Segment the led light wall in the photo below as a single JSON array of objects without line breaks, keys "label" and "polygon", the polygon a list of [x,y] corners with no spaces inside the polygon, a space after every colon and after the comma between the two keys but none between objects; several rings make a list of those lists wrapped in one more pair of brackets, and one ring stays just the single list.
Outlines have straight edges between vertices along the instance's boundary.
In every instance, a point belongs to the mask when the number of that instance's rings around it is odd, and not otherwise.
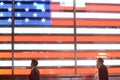
[{"label": "led light wall", "polygon": [[[40,71],[40,74],[45,75],[76,75],[74,74],[81,75],[94,75],[96,71],[95,67],[96,63],[96,57],[103,57],[105,61],[105,65],[107,66],[110,75],[116,75],[120,74],[120,47],[120,27],[119,29],[120,21],[120,1],[116,0],[14,0],[14,15],[12,15],[12,0],[1,0],[0,3],[0,75],[12,75],[12,70],[14,75],[28,75],[30,72],[30,64],[32,59],[38,59],[39,63],[38,67]],[[12,25],[12,17],[14,17],[14,25]],[[12,41],[14,44],[14,48],[12,48]],[[14,27],[14,32],[12,32],[12,27]],[[12,40],[13,35],[14,39]],[[12,50],[14,51],[12,54]]]}]

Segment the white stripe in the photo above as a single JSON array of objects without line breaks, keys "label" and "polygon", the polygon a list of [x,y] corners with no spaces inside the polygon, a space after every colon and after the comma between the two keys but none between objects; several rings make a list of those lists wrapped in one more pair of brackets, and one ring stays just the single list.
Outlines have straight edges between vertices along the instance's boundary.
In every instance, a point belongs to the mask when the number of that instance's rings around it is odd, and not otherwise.
[{"label": "white stripe", "polygon": [[11,28],[0,28],[0,34],[11,34],[12,33]]},{"label": "white stripe", "polygon": [[74,50],[74,44],[15,44],[15,50]]},{"label": "white stripe", "polygon": [[[83,0],[85,3],[101,3],[114,4],[120,4],[120,0]],[[51,0],[51,2],[64,2],[64,0]],[[76,0],[76,2],[81,1],[81,0]],[[67,2],[71,0],[65,0]],[[72,0],[70,1],[73,2]]]},{"label": "white stripe", "polygon": [[95,19],[93,18],[104,19],[120,19],[120,13],[99,13],[87,12],[83,13],[85,12],[77,12],[76,15],[77,18],[91,18]]},{"label": "white stripe", "polygon": [[120,44],[77,44],[77,50],[120,50]]},{"label": "white stripe", "polygon": [[[48,66],[46,67],[55,66],[60,66],[58,67],[63,66],[74,66],[75,62],[74,64],[74,60],[39,60],[38,63],[39,63],[38,66]],[[15,66],[30,66],[31,61],[26,61],[22,60],[18,61],[18,60],[14,62]],[[26,64],[23,64],[24,63]]]},{"label": "white stripe", "polygon": [[115,28],[117,29],[113,28],[77,28],[77,34],[120,34],[120,28]]},{"label": "white stripe", "polygon": [[[73,60],[38,60],[38,66],[43,67],[52,67],[57,66],[55,67],[69,66],[75,66],[75,61]],[[95,66],[96,64],[96,60],[85,60],[81,59],[83,60],[77,60],[77,66]],[[30,67],[31,63],[31,60],[14,60],[14,66],[17,67],[17,66],[22,67]],[[120,66],[120,60],[118,59],[114,59],[110,60],[104,59],[104,64],[108,66]],[[0,66],[3,67],[11,67],[12,65],[12,61],[10,60],[0,60]]]},{"label": "white stripe", "polygon": [[21,27],[19,28],[15,28],[15,33],[18,34],[73,34],[74,33],[74,29],[72,28],[25,28]]},{"label": "white stripe", "polygon": [[114,4],[120,4],[120,0],[85,0],[86,3],[101,3]]},{"label": "white stripe", "polygon": [[0,44],[0,50],[11,50],[11,44]]},{"label": "white stripe", "polygon": [[62,18],[60,19],[67,18],[73,18],[74,17],[73,12],[51,12],[52,19],[53,18]]},{"label": "white stripe", "polygon": [[[96,64],[96,60],[77,60],[77,65],[80,66],[95,66]],[[120,66],[120,60],[114,59],[112,60],[104,60],[104,64],[110,66]]]}]

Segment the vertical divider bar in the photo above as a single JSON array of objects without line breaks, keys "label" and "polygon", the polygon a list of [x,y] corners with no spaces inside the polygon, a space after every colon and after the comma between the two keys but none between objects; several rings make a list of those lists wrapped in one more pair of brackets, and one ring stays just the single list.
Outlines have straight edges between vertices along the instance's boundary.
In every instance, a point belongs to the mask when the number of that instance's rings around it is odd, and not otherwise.
[{"label": "vertical divider bar", "polygon": [[73,0],[73,4],[74,14],[74,51],[75,63],[75,76],[77,73],[77,52],[76,54],[77,50],[77,45],[76,36],[77,38],[76,33],[76,0]]},{"label": "vertical divider bar", "polygon": [[12,80],[14,80],[14,0],[12,0]]}]

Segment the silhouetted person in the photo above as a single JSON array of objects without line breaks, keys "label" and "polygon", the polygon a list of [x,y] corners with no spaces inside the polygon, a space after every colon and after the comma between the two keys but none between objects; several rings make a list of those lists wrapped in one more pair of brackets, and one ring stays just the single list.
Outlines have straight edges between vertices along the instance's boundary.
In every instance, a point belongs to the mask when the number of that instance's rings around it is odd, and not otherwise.
[{"label": "silhouetted person", "polygon": [[96,80],[109,80],[108,77],[108,72],[107,67],[103,64],[104,62],[105,61],[101,58],[97,58],[96,66],[98,70],[97,74],[96,75]]},{"label": "silhouetted person", "polygon": [[40,74],[38,68],[37,69],[38,61],[34,59],[33,59],[31,63],[31,69],[32,67],[31,72],[28,78],[30,79],[28,80],[40,80]]}]

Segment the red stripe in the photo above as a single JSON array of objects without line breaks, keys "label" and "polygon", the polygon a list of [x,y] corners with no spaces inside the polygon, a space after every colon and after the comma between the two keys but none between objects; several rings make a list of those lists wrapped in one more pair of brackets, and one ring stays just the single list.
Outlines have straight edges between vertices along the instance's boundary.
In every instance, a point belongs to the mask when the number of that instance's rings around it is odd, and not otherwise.
[{"label": "red stripe", "polygon": [[77,42],[120,42],[120,36],[101,36],[97,35],[99,36],[77,36]]},{"label": "red stripe", "polygon": [[[44,75],[49,74],[50,76],[50,74],[54,75],[67,74],[75,74],[75,68],[46,68],[48,69],[44,68],[41,68],[40,70],[40,74]],[[77,68],[77,74],[85,74],[89,75],[90,74],[95,74],[96,70],[95,68]],[[14,74],[17,75],[29,75],[30,74],[30,70],[32,69],[28,69],[20,68],[21,69],[17,68],[19,69],[14,69]],[[108,73],[111,74],[119,74],[120,72],[120,68],[108,68]],[[2,73],[1,72],[0,75],[11,75],[12,73],[12,69],[0,69],[0,73],[1,71]]]},{"label": "red stripe", "polygon": [[52,36],[49,35],[45,36],[15,36],[15,42],[73,42],[74,41],[74,37],[72,36]]},{"label": "red stripe", "polygon": [[[47,51],[49,52],[14,52],[14,58],[16,59],[20,58],[18,59],[22,58],[20,59],[27,59],[40,58],[38,59],[43,58],[48,59],[59,58],[57,59],[62,58],[69,58],[73,59],[74,57],[74,52],[58,52],[60,51],[53,52]],[[101,55],[98,53],[105,53],[105,56],[108,58],[119,58],[120,57],[119,53],[120,53],[119,51],[110,51],[112,52],[108,51],[101,51],[103,52],[99,51],[80,51],[82,52],[77,52],[77,57],[80,58],[95,58]],[[12,57],[12,52],[0,52],[0,58],[5,59],[11,59]]]},{"label": "red stripe", "polygon": [[53,27],[56,26],[60,26],[63,27],[61,26],[65,27],[63,26],[68,27],[72,26],[73,28],[74,24],[74,21],[71,19],[52,19],[52,23]]},{"label": "red stripe", "polygon": [[0,42],[11,42],[11,36],[8,36],[0,35]]},{"label": "red stripe", "polygon": [[120,24],[120,20],[104,20],[100,19],[102,20],[94,19],[77,19],[76,22],[77,26],[119,26]]}]

